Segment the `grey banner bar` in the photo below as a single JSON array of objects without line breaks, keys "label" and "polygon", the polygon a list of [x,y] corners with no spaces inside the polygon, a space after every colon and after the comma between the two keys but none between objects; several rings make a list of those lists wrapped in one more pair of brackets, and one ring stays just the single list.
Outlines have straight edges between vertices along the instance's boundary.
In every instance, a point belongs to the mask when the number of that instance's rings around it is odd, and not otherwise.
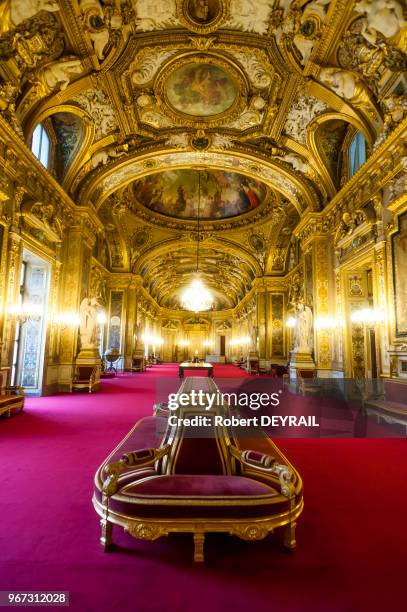
[{"label": "grey banner bar", "polygon": [[48,606],[69,607],[69,592],[65,591],[0,591],[0,607],[20,607],[43,606]]}]

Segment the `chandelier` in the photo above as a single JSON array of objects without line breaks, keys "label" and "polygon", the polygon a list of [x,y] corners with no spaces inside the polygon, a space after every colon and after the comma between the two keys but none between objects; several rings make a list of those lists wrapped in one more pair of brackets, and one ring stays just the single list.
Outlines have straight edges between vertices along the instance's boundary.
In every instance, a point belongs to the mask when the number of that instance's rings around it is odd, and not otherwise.
[{"label": "chandelier", "polygon": [[200,238],[200,214],[201,192],[201,179],[200,170],[198,170],[198,198],[197,221],[197,245],[196,266],[195,277],[188,288],[184,292],[181,297],[181,303],[184,309],[197,313],[208,310],[213,307],[213,298],[209,290],[205,286],[199,274],[199,260]]}]

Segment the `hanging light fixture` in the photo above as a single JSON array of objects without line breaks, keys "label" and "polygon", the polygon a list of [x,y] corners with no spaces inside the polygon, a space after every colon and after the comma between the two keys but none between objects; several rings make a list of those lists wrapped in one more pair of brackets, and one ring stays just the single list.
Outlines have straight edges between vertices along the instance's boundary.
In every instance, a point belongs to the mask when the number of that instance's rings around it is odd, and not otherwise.
[{"label": "hanging light fixture", "polygon": [[198,200],[197,223],[197,244],[196,267],[195,277],[188,288],[182,293],[181,302],[183,308],[196,313],[208,310],[213,307],[213,298],[209,290],[205,286],[200,276],[199,269],[200,230],[200,215],[201,193],[201,179],[200,170],[198,170]]}]

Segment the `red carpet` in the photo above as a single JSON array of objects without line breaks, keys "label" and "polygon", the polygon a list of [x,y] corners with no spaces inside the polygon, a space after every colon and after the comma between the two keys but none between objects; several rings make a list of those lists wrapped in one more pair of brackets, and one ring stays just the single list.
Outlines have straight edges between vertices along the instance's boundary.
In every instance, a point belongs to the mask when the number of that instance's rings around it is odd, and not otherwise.
[{"label": "red carpet", "polygon": [[[192,564],[193,548],[191,536],[175,536],[152,543],[134,540],[117,529],[114,535],[120,549],[105,555],[98,544],[99,524],[91,503],[93,475],[99,463],[141,416],[150,414],[155,397],[154,382],[158,377],[176,375],[175,365],[154,366],[145,374],[127,375],[103,382],[103,392],[93,394],[67,395],[27,400],[24,414],[0,422],[0,451],[1,455],[0,590],[70,590],[71,609],[77,611],[97,610],[195,612],[227,610],[261,612],[352,612],[401,609],[405,598],[407,476],[406,441],[399,439],[283,439],[279,444],[301,473],[305,488],[305,509],[298,526],[298,547],[294,555],[287,554],[270,539],[252,544],[224,536],[209,536],[206,545],[207,564],[201,566]],[[217,366],[215,374],[222,376],[242,375],[234,366]]]}]

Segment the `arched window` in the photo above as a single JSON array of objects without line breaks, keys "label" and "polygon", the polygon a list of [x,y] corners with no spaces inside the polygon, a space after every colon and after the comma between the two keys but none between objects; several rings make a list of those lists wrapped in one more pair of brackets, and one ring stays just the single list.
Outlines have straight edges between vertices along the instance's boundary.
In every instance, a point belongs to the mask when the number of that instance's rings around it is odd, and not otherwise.
[{"label": "arched window", "polygon": [[361,166],[365,163],[366,159],[366,141],[364,135],[358,131],[353,138],[350,144],[349,149],[349,177],[353,176]]},{"label": "arched window", "polygon": [[42,124],[38,124],[33,132],[31,149],[33,153],[42,164],[47,168],[49,167],[50,155],[50,139],[46,130]]}]

